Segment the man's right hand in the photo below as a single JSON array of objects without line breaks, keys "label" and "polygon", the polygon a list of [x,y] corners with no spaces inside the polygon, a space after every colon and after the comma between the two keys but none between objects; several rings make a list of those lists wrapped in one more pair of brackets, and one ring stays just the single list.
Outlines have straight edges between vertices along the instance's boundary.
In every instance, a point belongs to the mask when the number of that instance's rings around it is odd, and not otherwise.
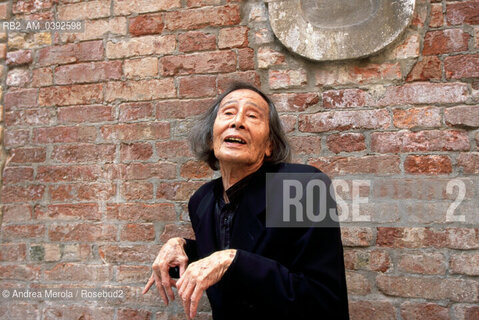
[{"label": "man's right hand", "polygon": [[172,302],[174,299],[174,294],[172,290],[172,286],[176,286],[176,282],[169,276],[169,267],[179,267],[180,278],[182,276],[188,264],[188,257],[183,249],[186,242],[183,238],[177,237],[176,238],[172,238],[167,241],[160,250],[152,266],[152,274],[142,293],[145,294],[155,282],[155,284],[159,293],[166,305],[168,305],[168,297]]}]

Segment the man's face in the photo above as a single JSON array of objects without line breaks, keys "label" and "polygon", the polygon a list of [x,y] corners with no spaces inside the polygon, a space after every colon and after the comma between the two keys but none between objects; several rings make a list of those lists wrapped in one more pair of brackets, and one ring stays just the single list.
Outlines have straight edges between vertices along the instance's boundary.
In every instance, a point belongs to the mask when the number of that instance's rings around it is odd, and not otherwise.
[{"label": "man's face", "polygon": [[240,89],[232,92],[225,96],[221,102],[219,108],[213,127],[213,147],[214,153],[221,165],[227,163],[243,166],[258,166],[262,164],[264,157],[271,155],[271,145],[269,139],[269,108],[267,102],[257,93],[251,90],[245,89]]}]

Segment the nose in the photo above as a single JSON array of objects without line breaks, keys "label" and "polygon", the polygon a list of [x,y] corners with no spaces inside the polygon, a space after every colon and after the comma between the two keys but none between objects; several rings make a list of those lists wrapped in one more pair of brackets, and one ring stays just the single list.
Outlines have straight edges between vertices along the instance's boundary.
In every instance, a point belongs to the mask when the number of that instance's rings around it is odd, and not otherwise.
[{"label": "nose", "polygon": [[239,129],[240,128],[244,129],[244,120],[245,115],[243,111],[241,109],[235,116],[233,119],[231,126],[233,128]]}]

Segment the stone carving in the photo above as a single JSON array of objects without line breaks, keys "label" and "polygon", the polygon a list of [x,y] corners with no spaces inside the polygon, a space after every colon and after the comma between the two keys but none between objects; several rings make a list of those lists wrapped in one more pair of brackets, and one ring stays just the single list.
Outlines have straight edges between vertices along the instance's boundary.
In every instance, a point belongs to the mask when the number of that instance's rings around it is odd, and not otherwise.
[{"label": "stone carving", "polygon": [[370,55],[380,50],[395,40],[409,24],[414,10],[415,0],[269,0],[269,18],[273,31],[280,41],[290,50],[304,57],[317,61],[351,59]]}]

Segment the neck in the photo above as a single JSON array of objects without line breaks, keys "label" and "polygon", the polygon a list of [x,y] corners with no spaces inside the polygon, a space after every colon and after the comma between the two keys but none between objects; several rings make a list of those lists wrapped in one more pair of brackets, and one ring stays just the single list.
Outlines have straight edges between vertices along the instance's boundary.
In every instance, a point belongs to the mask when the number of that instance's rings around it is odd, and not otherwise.
[{"label": "neck", "polygon": [[223,186],[225,191],[240,180],[256,171],[262,166],[262,162],[257,163],[253,165],[240,165],[236,163],[224,163],[220,162],[220,170],[222,178]]}]

